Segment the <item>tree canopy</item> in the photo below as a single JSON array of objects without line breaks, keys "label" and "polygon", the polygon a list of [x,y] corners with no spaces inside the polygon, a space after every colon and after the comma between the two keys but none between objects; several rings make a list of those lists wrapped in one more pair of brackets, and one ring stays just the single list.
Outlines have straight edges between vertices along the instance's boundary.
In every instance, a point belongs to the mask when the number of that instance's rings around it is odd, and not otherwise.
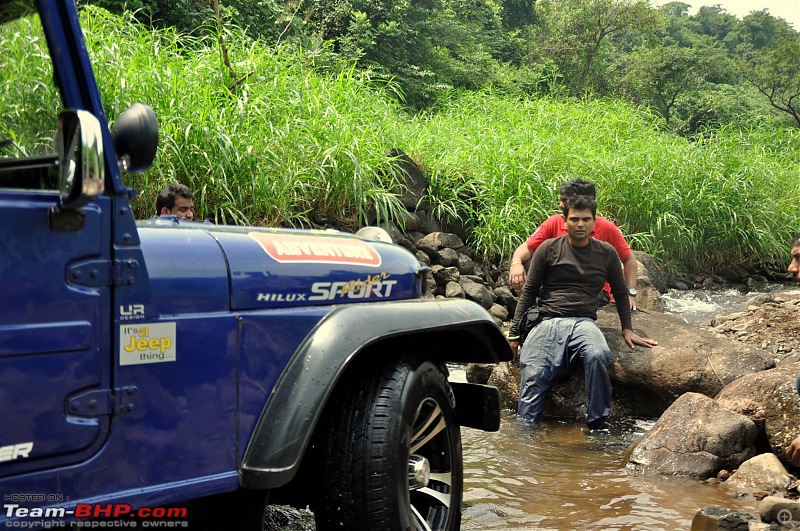
[{"label": "tree canopy", "polygon": [[[718,5],[702,7],[692,15],[689,3],[677,1],[655,8],[646,0],[262,0],[255,2],[235,0],[87,0],[117,12],[133,8],[140,21],[157,26],[175,26],[182,32],[206,34],[223,40],[225,24],[236,24],[268,47],[283,45],[301,48],[317,67],[334,71],[353,66],[390,85],[408,109],[415,111],[432,107],[452,90],[491,90],[516,96],[617,97],[654,109],[675,132],[695,130],[699,115],[716,117],[702,123],[748,127],[748,122],[800,127],[798,117],[797,84],[800,68],[795,59],[798,34],[787,21],[773,16],[766,10],[754,11],[740,19]],[[745,100],[747,115],[724,112]]]}]

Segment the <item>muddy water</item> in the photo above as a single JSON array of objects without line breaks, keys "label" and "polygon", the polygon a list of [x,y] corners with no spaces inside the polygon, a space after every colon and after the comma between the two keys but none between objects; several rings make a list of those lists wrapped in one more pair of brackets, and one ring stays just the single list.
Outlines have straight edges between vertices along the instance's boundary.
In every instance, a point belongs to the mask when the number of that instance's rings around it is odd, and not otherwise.
[{"label": "muddy water", "polygon": [[654,421],[630,421],[627,426],[612,426],[607,432],[589,433],[583,425],[550,422],[535,430],[517,425],[512,413],[505,413],[498,433],[486,433],[470,429],[461,429],[465,468],[462,530],[660,530],[689,529],[696,511],[710,505],[749,510],[755,505],[752,500],[740,500],[722,484],[712,484],[690,479],[639,474],[624,467],[623,454],[628,445],[651,426]]},{"label": "muddy water", "polygon": [[[712,505],[749,511],[756,507],[753,498],[740,499],[723,484],[715,484],[691,479],[643,474],[626,468],[623,455],[627,447],[653,425],[655,419],[643,420],[628,419],[625,425],[611,426],[607,432],[599,434],[588,433],[584,425],[554,422],[544,423],[538,430],[517,425],[513,413],[504,413],[500,432],[486,433],[470,429],[461,429],[465,468],[462,530],[661,530],[690,529],[693,516],[703,507]],[[707,326],[715,315],[743,310],[748,298],[760,294],[732,290],[673,292],[664,295],[668,312],[682,317],[691,325]],[[464,367],[451,366],[451,380],[465,381]],[[780,285],[770,285],[764,292],[776,294],[787,287]]]}]

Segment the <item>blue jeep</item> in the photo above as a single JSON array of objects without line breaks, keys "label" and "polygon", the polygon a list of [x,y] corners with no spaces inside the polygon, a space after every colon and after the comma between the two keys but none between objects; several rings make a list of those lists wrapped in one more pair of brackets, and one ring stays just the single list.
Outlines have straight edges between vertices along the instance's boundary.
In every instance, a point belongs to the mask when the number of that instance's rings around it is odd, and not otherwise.
[{"label": "blue jeep", "polygon": [[[135,193],[122,184],[121,171],[146,171],[157,152],[157,120],[149,106],[135,104],[109,129],[73,0],[1,0],[0,19],[6,33],[35,25],[46,40],[53,74],[36,82],[55,86],[62,101],[52,109],[3,109],[0,113],[0,491],[4,496],[0,524],[10,527],[32,518],[154,516],[153,507],[173,507],[199,499],[224,499],[225,526],[263,529],[267,502],[312,507],[318,529],[375,530],[456,530],[460,526],[462,491],[461,425],[491,431],[499,428],[499,402],[496,388],[449,382],[446,362],[496,362],[512,358],[506,340],[488,313],[471,301],[423,299],[425,270],[409,252],[390,243],[343,233],[222,226],[164,218],[136,223],[130,203]],[[54,140],[47,152],[33,153],[21,144],[27,113],[52,113],[52,131],[36,132]],[[0,56],[0,91],[20,82],[13,73],[23,59]]]}]

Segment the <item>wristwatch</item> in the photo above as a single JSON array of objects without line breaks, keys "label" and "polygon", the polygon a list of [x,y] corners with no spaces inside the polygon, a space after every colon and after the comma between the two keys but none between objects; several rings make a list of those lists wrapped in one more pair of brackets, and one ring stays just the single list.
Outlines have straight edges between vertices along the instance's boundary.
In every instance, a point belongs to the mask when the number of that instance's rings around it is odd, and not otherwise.
[{"label": "wristwatch", "polygon": [[635,288],[629,288],[628,290],[629,296],[634,297],[636,297],[638,292],[637,291]]}]

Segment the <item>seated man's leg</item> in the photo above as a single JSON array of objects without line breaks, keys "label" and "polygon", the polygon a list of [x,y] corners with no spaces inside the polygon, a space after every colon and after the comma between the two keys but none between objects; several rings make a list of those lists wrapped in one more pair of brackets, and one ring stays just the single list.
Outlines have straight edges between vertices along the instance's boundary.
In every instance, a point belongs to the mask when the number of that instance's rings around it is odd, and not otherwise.
[{"label": "seated man's leg", "polygon": [[587,424],[604,419],[610,415],[611,395],[612,390],[607,368],[611,359],[611,352],[604,336],[593,320],[589,318],[583,318],[576,323],[569,345],[570,351],[580,358],[584,365],[586,402],[587,409],[586,420]]},{"label": "seated man's leg", "polygon": [[567,341],[572,324],[572,320],[562,319],[551,319],[541,323],[533,329],[521,347],[520,356],[521,379],[518,404],[517,421],[526,424],[536,424],[540,422],[545,396],[553,381],[565,373],[569,366],[569,360],[567,354]]}]

